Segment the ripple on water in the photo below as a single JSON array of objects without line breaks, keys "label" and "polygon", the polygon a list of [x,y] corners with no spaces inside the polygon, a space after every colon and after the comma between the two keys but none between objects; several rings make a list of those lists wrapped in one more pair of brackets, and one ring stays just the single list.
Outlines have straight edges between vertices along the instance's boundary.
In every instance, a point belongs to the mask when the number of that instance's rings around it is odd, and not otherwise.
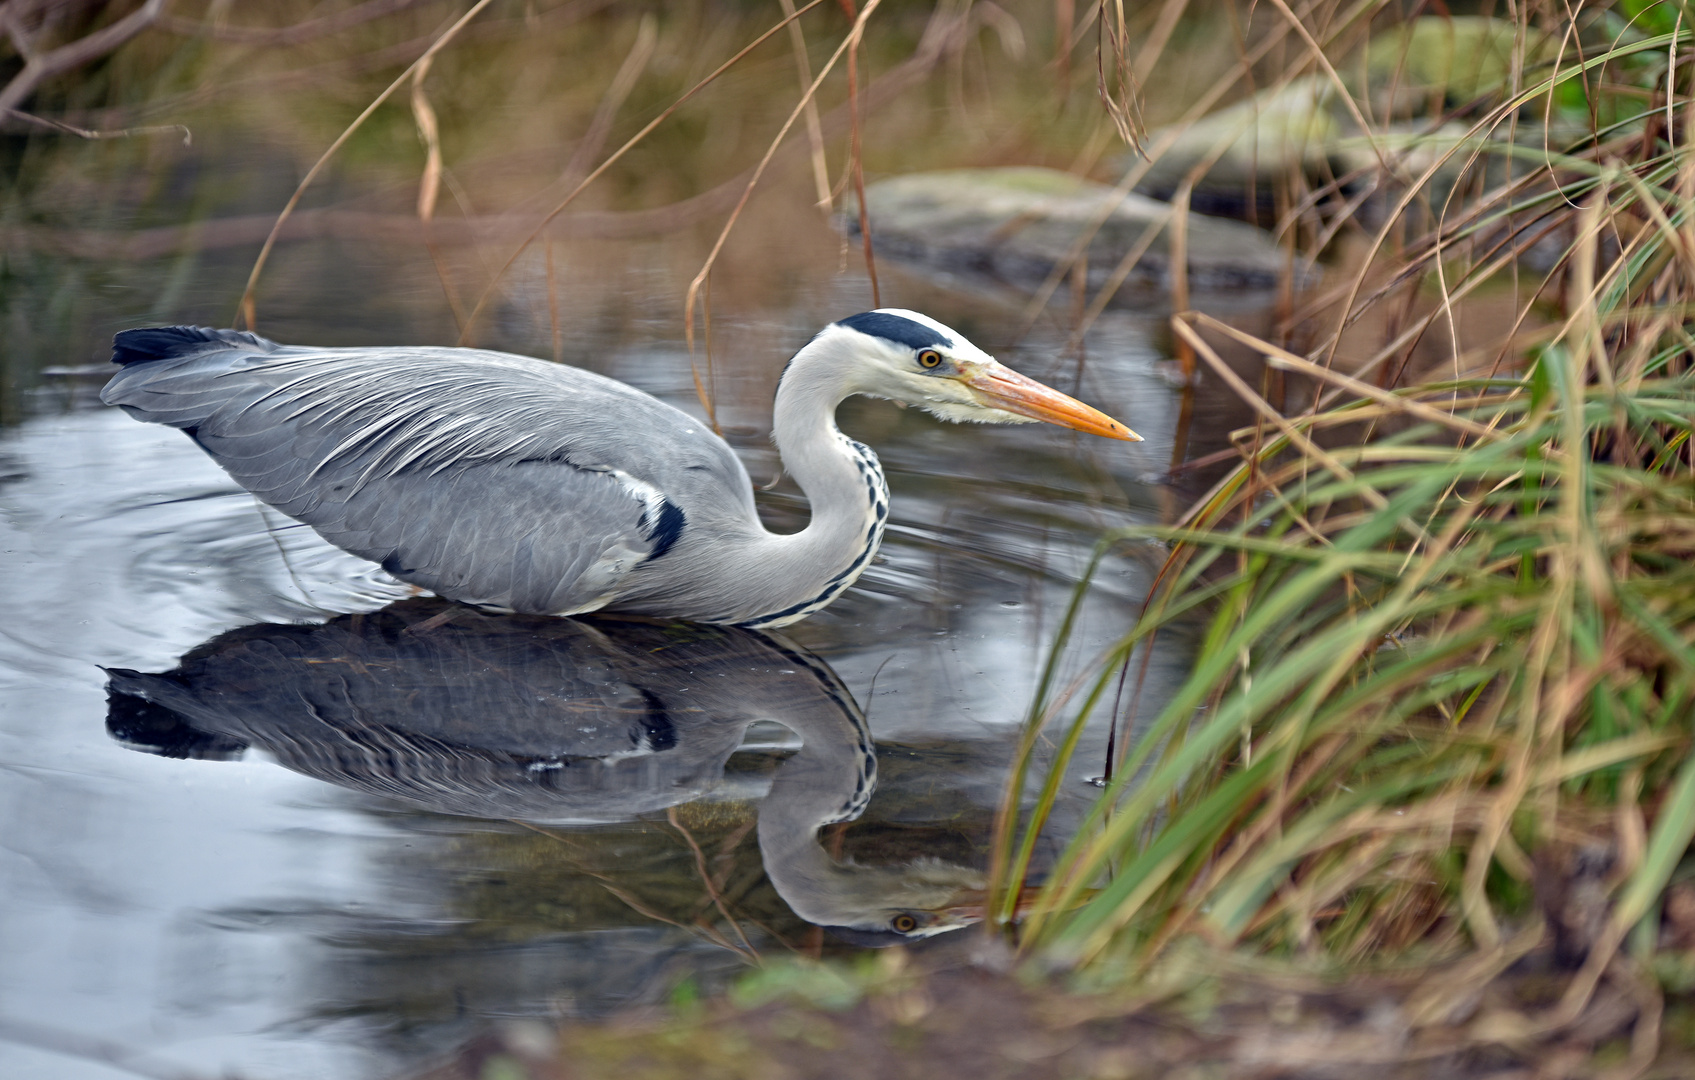
[{"label": "ripple on water", "polygon": [[[375,610],[411,592],[372,564],[342,553],[243,494],[181,434],[101,409],[36,420],[0,440],[0,803],[8,839],[0,848],[1,1017],[92,1032],[187,1068],[271,1078],[372,1074],[463,1037],[481,1017],[597,1010],[662,994],[681,970],[709,980],[734,974],[740,962],[720,945],[639,912],[669,912],[686,925],[705,903],[684,827],[739,899],[781,934],[805,934],[762,880],[752,809],[795,740],[784,728],[760,722],[729,762],[717,803],[678,807],[677,826],[654,814],[557,838],[496,820],[449,816],[299,775],[257,750],[220,763],[134,754],[106,735],[105,667],[161,673],[211,637],[250,624],[322,623],[333,613]],[[874,424],[895,493],[884,555],[840,602],[789,633],[830,664],[865,711],[878,742],[880,783],[867,814],[846,832],[847,853],[870,865],[929,855],[961,863],[979,861],[1005,758],[1069,591],[1101,530],[1129,523],[1150,503],[1061,432],[959,428],[934,439],[929,419],[885,412],[847,418]],[[1130,559],[1112,561],[1077,630],[1082,655],[1111,641],[1147,582],[1146,568]],[[81,1077],[67,1059],[14,1047],[0,1049],[0,1069],[9,1077]],[[1003,475],[985,474],[984,455],[1004,461]],[[771,498],[779,513],[799,512],[781,493]],[[780,947],[750,923],[756,945]],[[1155,677],[1177,660],[1159,653]]]}]

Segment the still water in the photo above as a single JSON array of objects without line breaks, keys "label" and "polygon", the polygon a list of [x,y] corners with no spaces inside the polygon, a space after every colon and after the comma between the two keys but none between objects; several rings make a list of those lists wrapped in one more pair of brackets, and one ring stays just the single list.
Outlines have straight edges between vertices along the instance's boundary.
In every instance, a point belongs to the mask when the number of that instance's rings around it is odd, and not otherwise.
[{"label": "still water", "polygon": [[[599,1013],[733,978],[760,954],[840,952],[857,947],[819,927],[845,919],[843,898],[897,888],[914,865],[979,868],[1012,746],[1072,587],[1104,530],[1162,519],[1164,492],[1144,480],[1169,461],[1177,403],[1138,316],[1110,315],[1091,337],[1086,365],[1058,355],[1059,332],[1040,329],[1016,345],[1017,308],[889,269],[883,298],[954,323],[1003,360],[1119,416],[1149,440],[1126,446],[1047,427],[956,427],[882,402],[850,401],[842,426],[881,454],[894,495],[882,556],[844,598],[779,637],[636,622],[491,617],[422,598],[254,502],[180,434],[90,403],[104,374],[73,353],[42,385],[28,418],[0,437],[0,1073],[11,1078],[128,1076],[97,1058],[109,1052],[150,1067],[259,1078],[391,1076],[495,1023]],[[778,474],[764,414],[780,360],[824,320],[866,307],[859,278],[824,275],[796,284],[792,306],[772,312],[759,363],[734,364],[735,324],[719,327],[721,418],[757,483]],[[627,314],[574,343],[571,359],[700,412],[669,278],[633,257],[614,286]],[[1124,630],[1149,584],[1160,553],[1129,548],[1105,561],[1078,627],[1071,670]],[[1140,702],[1148,715],[1183,662],[1179,644],[1162,642]],[[1067,785],[1071,819],[1090,796],[1105,733],[1096,733]],[[805,501],[781,483],[759,498],[773,528],[799,527]],[[304,302],[289,309],[293,338],[331,344],[338,327],[311,328]],[[545,321],[532,317],[502,343],[547,352]],[[377,319],[357,336],[415,340],[418,325]],[[935,936],[925,948],[963,948],[970,932]],[[658,317],[629,318],[647,296]]]}]

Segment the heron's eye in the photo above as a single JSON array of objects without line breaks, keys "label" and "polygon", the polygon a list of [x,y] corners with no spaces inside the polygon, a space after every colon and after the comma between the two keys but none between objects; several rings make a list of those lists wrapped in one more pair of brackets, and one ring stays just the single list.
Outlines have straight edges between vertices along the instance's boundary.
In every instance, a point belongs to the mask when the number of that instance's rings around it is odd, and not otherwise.
[{"label": "heron's eye", "polygon": [[900,913],[893,918],[890,925],[893,930],[902,933],[910,933],[918,928],[918,920],[912,915],[905,913]]},{"label": "heron's eye", "polygon": [[923,367],[927,369],[932,369],[936,367],[941,363],[942,359],[941,355],[936,350],[930,349],[924,349],[917,354],[917,362]]}]

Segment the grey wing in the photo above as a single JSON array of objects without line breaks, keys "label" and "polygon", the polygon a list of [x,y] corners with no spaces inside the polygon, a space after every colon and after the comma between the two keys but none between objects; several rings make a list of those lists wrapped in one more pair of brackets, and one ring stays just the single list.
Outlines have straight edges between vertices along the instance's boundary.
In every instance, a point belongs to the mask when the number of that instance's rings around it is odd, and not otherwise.
[{"label": "grey wing", "polygon": [[688,524],[684,507],[697,497],[753,518],[751,487],[735,454],[693,417],[624,385],[580,370],[498,353],[440,349],[319,351],[273,347],[273,351],[228,348],[126,366],[101,395],[141,419],[183,428],[245,488],[344,549],[379,563],[396,576],[454,599],[517,611],[565,613],[605,606],[625,576],[668,553]]},{"label": "grey wing", "polygon": [[379,563],[394,576],[451,598],[504,610],[560,614],[600,608],[616,596],[621,579],[657,554],[663,538],[650,522],[649,505],[611,476],[548,461],[457,467],[433,474],[406,472],[372,480],[347,494],[334,489],[311,496],[309,506],[272,499],[281,492],[253,489],[263,498],[313,527],[330,542]]}]

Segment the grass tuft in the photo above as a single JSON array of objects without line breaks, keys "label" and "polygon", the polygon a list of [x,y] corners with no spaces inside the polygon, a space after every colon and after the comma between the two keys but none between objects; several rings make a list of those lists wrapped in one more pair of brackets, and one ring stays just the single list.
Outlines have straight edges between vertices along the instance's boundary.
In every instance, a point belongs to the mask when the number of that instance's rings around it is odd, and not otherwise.
[{"label": "grass tuft", "polygon": [[[1169,550],[1152,595],[1127,633],[1067,687],[1043,684],[997,833],[996,910],[1008,921],[1085,724],[1120,722],[1102,713],[1155,635],[1178,632],[1195,640],[1193,671],[1151,723],[1122,740],[1106,791],[1045,875],[1041,898],[1016,929],[1024,953],[1098,983],[1126,985],[1160,970],[1177,948],[1335,972],[1429,970],[1431,985],[1402,1003],[1414,1026],[1454,1022],[1455,979],[1490,981],[1530,954],[1550,954],[1561,977],[1551,1000],[1473,1016],[1467,1038],[1479,1043],[1535,1039],[1575,1022],[1606,978],[1640,988],[1630,1061],[1651,1061],[1658,1039],[1657,971],[1679,970],[1665,944],[1681,933],[1667,890],[1695,872],[1687,853],[1695,831],[1695,357],[1688,320],[1695,307],[1695,182],[1688,21],[1636,29],[1618,10],[1577,23],[1560,43],[1529,22],[1492,33],[1512,80],[1449,108],[1425,133],[1374,138],[1371,94],[1348,101],[1375,161],[1329,192],[1298,200],[1283,229],[1321,240],[1333,262],[1350,233],[1358,242],[1332,283],[1296,301],[1272,341],[1187,311],[1173,317],[1175,338],[1252,409],[1253,425],[1232,435],[1238,463],[1176,524],[1118,532],[1101,547],[1156,540]],[[1515,311],[1509,330],[1486,348],[1467,348],[1457,331],[1467,299],[1508,293]],[[1302,30],[1312,56],[1343,92],[1349,76]],[[1220,355],[1227,346],[1262,363],[1262,387]],[[1029,751],[1048,738],[1059,747],[1044,779]],[[1384,338],[1362,351],[1356,327],[1376,322]],[[1442,365],[1419,358],[1426,335],[1438,338]],[[1536,122],[1535,147],[1514,131]]]}]

